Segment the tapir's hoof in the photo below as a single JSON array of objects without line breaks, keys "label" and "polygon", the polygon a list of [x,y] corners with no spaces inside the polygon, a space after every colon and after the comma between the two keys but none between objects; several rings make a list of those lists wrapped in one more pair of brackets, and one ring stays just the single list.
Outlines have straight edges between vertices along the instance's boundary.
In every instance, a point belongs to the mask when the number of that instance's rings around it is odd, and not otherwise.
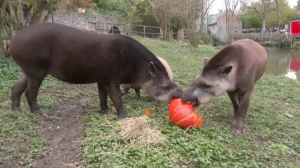
[{"label": "tapir's hoof", "polygon": [[46,119],[49,119],[49,116],[47,115],[45,111],[41,110],[40,110],[36,113],[38,114],[42,117]]},{"label": "tapir's hoof", "polygon": [[104,115],[105,114],[111,114],[112,113],[112,109],[110,108],[104,110],[100,110],[100,113]]},{"label": "tapir's hoof", "polygon": [[15,107],[17,108],[13,108],[13,112],[17,113],[17,114],[22,112],[22,109],[19,107]]},{"label": "tapir's hoof", "polygon": [[244,127],[240,127],[236,126],[235,129],[235,130],[237,134],[241,134],[245,133],[245,127],[243,126]]},{"label": "tapir's hoof", "polygon": [[127,114],[125,113],[122,113],[118,114],[118,116],[119,119],[123,119],[127,118]]},{"label": "tapir's hoof", "polygon": [[243,130],[236,130],[236,133],[239,134],[243,134],[245,131],[245,129],[241,129]]}]

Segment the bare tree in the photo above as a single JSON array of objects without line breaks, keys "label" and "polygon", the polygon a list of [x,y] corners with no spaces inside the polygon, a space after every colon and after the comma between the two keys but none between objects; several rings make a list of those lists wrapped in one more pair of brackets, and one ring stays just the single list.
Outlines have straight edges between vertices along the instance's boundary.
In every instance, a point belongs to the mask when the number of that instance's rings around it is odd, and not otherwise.
[{"label": "bare tree", "polygon": [[277,14],[277,32],[281,31],[279,30],[281,19],[281,14],[279,10],[279,5],[278,0],[274,0],[276,5],[276,8],[275,8],[271,10],[275,10]]},{"label": "bare tree", "polygon": [[12,36],[13,31],[13,24],[15,21],[17,19],[12,16],[16,16],[14,10],[10,11],[12,8],[13,10],[11,2],[8,0],[1,0],[0,3],[0,60],[3,60],[5,57],[5,52],[3,40],[4,35],[11,36]]},{"label": "bare tree", "polygon": [[34,12],[30,21],[30,25],[37,23],[39,23],[41,19],[43,11],[45,10],[49,10],[51,7],[51,5],[56,3],[56,4],[60,1],[56,0],[34,0],[33,3],[33,10]]},{"label": "bare tree", "polygon": [[[202,33],[206,23],[205,22],[207,18],[209,12],[215,0],[181,0],[181,5],[180,16],[184,22],[185,27],[187,31],[187,36],[189,41],[192,46],[196,46],[200,43],[201,37],[201,33]],[[199,23],[199,27],[197,30],[196,24],[197,20]]]},{"label": "bare tree", "polygon": [[155,18],[158,22],[163,33],[163,39],[168,40],[169,40],[172,38],[171,33],[171,20],[178,15],[179,4],[179,0],[146,0],[150,6],[151,13],[152,13]]},{"label": "bare tree", "polygon": [[233,42],[233,37],[234,31],[236,27],[241,26],[241,22],[238,22],[239,17],[238,16],[242,8],[241,3],[242,0],[224,0],[225,6],[225,25],[222,30],[222,28],[221,29],[222,31],[225,36],[225,42],[229,43]]},{"label": "bare tree", "polygon": [[0,62],[3,58],[4,60],[5,54],[5,52],[3,42],[3,27],[4,13],[6,5],[6,4],[8,0],[2,0],[4,1],[0,1]]}]

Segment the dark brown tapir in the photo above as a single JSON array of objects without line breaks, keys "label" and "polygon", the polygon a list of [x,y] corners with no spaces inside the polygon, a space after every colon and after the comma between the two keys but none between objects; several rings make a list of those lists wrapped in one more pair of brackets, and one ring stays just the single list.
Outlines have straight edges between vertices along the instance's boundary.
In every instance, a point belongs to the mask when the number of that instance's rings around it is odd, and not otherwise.
[{"label": "dark brown tapir", "polygon": [[250,99],[256,81],[261,78],[265,71],[267,59],[267,54],[265,50],[261,45],[254,41],[249,39],[244,39],[242,40],[238,40],[227,46],[209,60],[205,57],[204,62],[204,67],[200,76],[196,78],[189,88],[184,92],[181,98],[184,102],[192,102],[194,106],[207,103],[211,101],[213,97],[221,96],[226,91],[231,100],[233,105],[234,111],[233,125],[237,133],[243,133],[245,128],[245,119],[248,108],[249,107]]},{"label": "dark brown tapir", "polygon": [[109,95],[116,109],[119,118],[125,118],[127,115],[123,107],[120,90],[120,84],[132,84],[140,86],[150,97],[161,102],[169,103],[172,99],[181,97],[183,91],[168,78],[168,73],[163,65],[152,52],[135,40],[127,36],[119,35],[109,35],[99,34],[78,29],[63,25],[52,23],[39,23],[25,28],[18,32],[11,40],[9,48],[9,52],[14,61],[19,65],[23,72],[23,76],[12,86],[12,110],[17,112],[21,111],[20,104],[20,98],[24,91],[29,105],[32,112],[39,114],[44,117],[49,117],[39,106],[37,102],[37,97],[40,86],[43,80],[48,74],[62,81],[74,84],[84,84],[97,83],[100,100],[100,106],[103,113],[108,113],[110,110],[107,105],[107,95]]}]

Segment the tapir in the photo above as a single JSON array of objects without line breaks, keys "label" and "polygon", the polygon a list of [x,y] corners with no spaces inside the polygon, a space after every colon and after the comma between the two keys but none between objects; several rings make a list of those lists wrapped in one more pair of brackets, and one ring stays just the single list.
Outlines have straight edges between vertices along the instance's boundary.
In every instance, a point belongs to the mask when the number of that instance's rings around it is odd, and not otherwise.
[{"label": "tapir", "polygon": [[[142,88],[137,85],[127,84],[122,84],[121,86],[123,87],[124,93],[124,97],[127,97],[128,93],[130,89],[134,89],[135,90],[136,98],[139,99],[140,97],[140,89]],[[165,67],[168,74],[169,79],[172,81],[173,81],[173,75],[170,67],[166,60],[165,60],[161,57],[157,56],[157,57],[159,60],[164,66]]]},{"label": "tapir", "polygon": [[183,102],[189,102],[196,106],[200,104],[210,103],[213,98],[221,95],[226,92],[231,100],[234,110],[233,125],[237,133],[243,133],[245,129],[245,119],[248,109],[252,92],[255,84],[263,75],[266,69],[267,53],[265,49],[258,43],[250,39],[243,39],[234,42],[225,47],[210,59],[206,58],[204,60],[204,66],[201,73],[193,82],[189,88],[182,94],[181,98]]},{"label": "tapir", "polygon": [[59,80],[73,84],[86,84],[97,83],[100,101],[101,113],[108,113],[112,110],[107,106],[107,95],[109,95],[117,112],[118,118],[126,118],[127,114],[124,109],[120,91],[120,84],[134,84],[139,86],[152,98],[165,103],[169,103],[172,99],[180,97],[183,91],[168,78],[168,74],[165,68],[155,55],[139,42],[127,36],[121,35],[112,35],[100,34],[86,31],[64,25],[53,23],[38,23],[27,27],[18,32],[11,40],[9,48],[9,52],[12,58],[21,69],[23,73],[22,77],[13,85],[11,97],[12,99],[12,110],[16,112],[20,112],[20,98],[24,91],[30,108],[31,112],[36,113],[46,118],[48,117],[47,113],[38,106],[37,99],[38,91],[43,80],[48,74]]}]

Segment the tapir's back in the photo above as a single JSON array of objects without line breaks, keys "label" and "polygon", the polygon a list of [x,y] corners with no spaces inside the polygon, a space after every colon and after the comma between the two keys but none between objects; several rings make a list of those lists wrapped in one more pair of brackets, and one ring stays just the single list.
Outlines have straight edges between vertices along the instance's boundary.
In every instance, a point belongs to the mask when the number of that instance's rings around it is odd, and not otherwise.
[{"label": "tapir's back", "polygon": [[239,64],[243,64],[246,66],[244,67],[246,71],[256,71],[255,76],[255,81],[257,81],[263,74],[265,70],[268,56],[266,50],[258,43],[252,40],[248,39],[242,39],[244,40],[239,40],[232,43],[231,45],[236,45],[240,46],[241,50],[239,57],[245,57],[240,60],[243,61]]},{"label": "tapir's back", "polygon": [[[124,36],[104,35],[96,34],[67,26],[58,24],[48,23],[40,23],[23,29],[14,36],[11,40],[9,51],[14,60],[22,69],[26,75],[34,77],[49,74],[63,81],[74,83],[85,83],[94,82],[100,79],[109,78],[116,78],[121,68],[123,73],[130,71],[133,66],[122,67],[124,61],[133,59],[133,56],[129,55],[124,59],[124,53],[123,55],[119,52],[124,51],[125,46],[120,44],[127,44],[126,40]],[[116,69],[112,69],[113,66]]]}]

